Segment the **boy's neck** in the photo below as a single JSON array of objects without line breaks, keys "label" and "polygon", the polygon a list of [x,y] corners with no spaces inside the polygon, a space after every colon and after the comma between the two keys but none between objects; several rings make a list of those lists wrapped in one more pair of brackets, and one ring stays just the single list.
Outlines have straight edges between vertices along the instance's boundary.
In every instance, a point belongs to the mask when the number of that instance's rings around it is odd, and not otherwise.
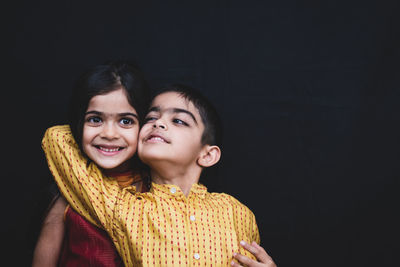
[{"label": "boy's neck", "polygon": [[178,186],[182,191],[185,196],[189,196],[188,195],[192,186],[192,185],[198,183],[200,176],[201,172],[201,168],[196,168],[189,170],[182,171],[175,167],[170,167],[166,168],[157,168],[159,169],[151,168],[151,178],[154,183],[161,184],[170,184]]}]

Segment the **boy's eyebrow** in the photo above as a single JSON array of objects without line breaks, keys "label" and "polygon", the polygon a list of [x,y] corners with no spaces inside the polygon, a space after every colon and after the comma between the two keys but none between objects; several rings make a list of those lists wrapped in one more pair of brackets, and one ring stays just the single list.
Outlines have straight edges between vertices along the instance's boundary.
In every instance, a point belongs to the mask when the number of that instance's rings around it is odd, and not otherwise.
[{"label": "boy's eyebrow", "polygon": [[[117,115],[122,117],[127,116],[132,116],[136,118],[138,118],[138,115],[134,113],[128,112],[124,112],[122,113],[117,113]],[[93,110],[95,111],[89,111],[85,113],[85,116],[89,114],[101,115],[105,115],[103,114],[105,113],[97,111]]]},{"label": "boy's eyebrow", "polygon": [[184,113],[190,115],[196,124],[197,124],[197,121],[194,116],[190,111],[183,109],[178,108],[174,108],[172,109],[174,113]]},{"label": "boy's eyebrow", "polygon": [[[176,108],[171,108],[166,110],[172,110],[173,113],[183,113],[187,114],[193,119],[196,124],[197,124],[197,121],[193,114],[189,111],[184,109]],[[154,106],[149,109],[149,112],[160,112],[161,110],[162,109],[158,106]]]},{"label": "boy's eyebrow", "polygon": [[154,106],[150,108],[148,112],[160,112],[160,107],[158,106]]}]

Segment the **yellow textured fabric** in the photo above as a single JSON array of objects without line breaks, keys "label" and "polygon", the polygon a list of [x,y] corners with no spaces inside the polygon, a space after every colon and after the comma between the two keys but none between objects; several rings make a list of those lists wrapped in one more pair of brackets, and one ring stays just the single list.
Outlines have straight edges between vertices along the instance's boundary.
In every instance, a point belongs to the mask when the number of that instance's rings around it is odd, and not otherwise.
[{"label": "yellow textured fabric", "polygon": [[241,240],[260,242],[259,234],[254,215],[248,208],[233,197],[223,193],[209,193],[204,185],[198,184],[193,185],[187,198],[178,187],[173,185],[162,185],[153,183],[150,192],[142,193],[136,192],[135,187],[131,186],[120,188],[115,180],[105,176],[94,163],[87,164],[71,134],[69,125],[49,127],[41,143],[51,171],[61,191],[72,207],[92,223],[105,229],[112,238],[126,266],[229,266],[235,252],[239,252],[252,258],[254,257],[238,245]]}]

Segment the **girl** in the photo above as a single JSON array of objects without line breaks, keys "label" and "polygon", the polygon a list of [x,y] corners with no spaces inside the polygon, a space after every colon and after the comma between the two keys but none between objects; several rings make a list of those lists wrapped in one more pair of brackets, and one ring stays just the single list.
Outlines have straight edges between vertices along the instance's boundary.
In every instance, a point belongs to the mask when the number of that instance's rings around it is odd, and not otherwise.
[{"label": "girl", "polygon": [[[111,62],[103,65],[96,66],[79,77],[75,86],[72,96],[69,114],[69,127],[81,150],[88,160],[97,164],[104,172],[106,176],[115,178],[120,187],[135,186],[137,191],[147,191],[146,184],[142,178],[143,166],[135,155],[136,151],[139,128],[147,108],[149,91],[147,84],[140,71],[132,65],[125,62]],[[63,197],[58,194],[53,200],[43,224],[34,253],[32,266],[123,266],[122,261],[107,233],[82,217],[69,206]]]}]

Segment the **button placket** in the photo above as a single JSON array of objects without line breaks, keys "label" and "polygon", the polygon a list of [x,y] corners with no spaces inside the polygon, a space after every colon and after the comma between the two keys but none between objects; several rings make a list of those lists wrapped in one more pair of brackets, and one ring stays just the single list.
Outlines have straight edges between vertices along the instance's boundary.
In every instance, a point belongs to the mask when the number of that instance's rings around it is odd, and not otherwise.
[{"label": "button placket", "polygon": [[193,239],[193,233],[194,235],[193,229],[194,225],[191,225],[193,221],[194,216],[189,214],[193,214],[193,210],[191,209],[194,209],[193,204],[193,197],[190,193],[189,196],[185,199],[186,213],[186,220],[188,228],[188,238],[190,250],[190,252],[194,261],[198,261],[200,259],[200,255],[198,249],[196,248],[197,249],[194,248]]}]

